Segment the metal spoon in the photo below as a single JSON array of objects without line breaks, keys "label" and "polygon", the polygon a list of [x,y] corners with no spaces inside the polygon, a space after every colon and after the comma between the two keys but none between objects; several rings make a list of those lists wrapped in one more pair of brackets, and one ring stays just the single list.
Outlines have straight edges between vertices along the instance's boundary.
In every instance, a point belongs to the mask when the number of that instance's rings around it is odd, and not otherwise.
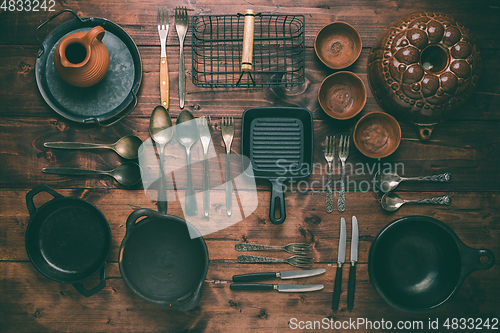
[{"label": "metal spoon", "polygon": [[450,196],[445,196],[428,199],[406,200],[403,199],[399,196],[392,192],[384,194],[381,200],[381,204],[382,208],[388,211],[395,211],[399,209],[403,204],[408,203],[430,204],[447,205],[451,205],[452,200]]},{"label": "metal spoon", "polygon": [[153,111],[150,118],[149,131],[151,137],[158,147],[160,162],[160,182],[158,188],[158,198],[157,203],[159,212],[165,214],[167,213],[166,185],[164,173],[164,150],[165,146],[171,139],[173,135],[172,121],[167,110],[161,105],[157,105]]},{"label": "metal spoon", "polygon": [[383,192],[389,192],[393,190],[403,181],[423,181],[446,182],[451,182],[451,173],[448,172],[441,174],[429,176],[417,177],[401,177],[395,173],[381,173],[379,170],[374,177],[375,181],[375,185]]},{"label": "metal spoon", "polygon": [[191,112],[187,110],[183,110],[179,115],[176,121],[176,132],[177,140],[186,148],[187,178],[187,185],[185,197],[185,207],[186,215],[193,216],[197,214],[197,203],[192,183],[191,174],[190,150],[192,146],[198,139],[198,133],[197,124]]},{"label": "metal spoon", "polygon": [[120,156],[127,159],[136,159],[138,156],[140,147],[143,143],[141,139],[136,136],[130,135],[120,138],[115,144],[99,144],[87,143],[65,142],[48,142],[44,143],[44,147],[50,148],[69,149],[94,149],[99,148],[112,149]]},{"label": "metal spoon", "polygon": [[113,177],[116,181],[124,186],[129,187],[135,185],[141,181],[141,172],[140,167],[137,163],[131,162],[127,162],[129,163],[124,163],[112,170],[108,171],[93,170],[74,168],[43,168],[42,172],[50,174],[67,175],[97,175],[95,174],[107,175]]}]

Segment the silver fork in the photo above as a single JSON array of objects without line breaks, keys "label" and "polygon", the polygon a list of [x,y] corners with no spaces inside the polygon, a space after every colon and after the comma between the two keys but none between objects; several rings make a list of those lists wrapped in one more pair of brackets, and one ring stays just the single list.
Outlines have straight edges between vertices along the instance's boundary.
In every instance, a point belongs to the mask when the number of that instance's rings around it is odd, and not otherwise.
[{"label": "silver fork", "polygon": [[332,182],[332,163],[334,159],[335,151],[335,136],[326,136],[324,143],[324,157],[328,164],[328,172],[327,170],[328,178],[327,189],[325,207],[327,213],[332,213],[334,209],[333,195]]},{"label": "silver fork", "polygon": [[283,259],[264,257],[249,255],[239,255],[237,259],[239,263],[287,263],[295,267],[302,268],[308,268],[312,266],[314,259],[310,257],[300,256],[293,256],[287,259]]},{"label": "silver fork", "polygon": [[169,79],[168,66],[166,54],[166,41],[168,33],[169,28],[168,17],[167,11],[165,7],[159,7],[158,10],[158,17],[157,15],[159,38],[160,36],[161,51],[160,74],[160,89],[161,103],[168,111],[169,105]]},{"label": "silver fork", "polygon": [[225,177],[226,189],[226,205],[227,215],[231,217],[232,211],[232,192],[231,169],[231,163],[230,154],[231,146],[234,135],[235,130],[233,117],[223,117],[221,123],[221,134],[223,138],[225,144],[227,161],[226,162],[226,173]]},{"label": "silver fork", "polygon": [[341,135],[340,139],[339,144],[338,154],[342,164],[341,181],[341,185],[338,200],[338,212],[345,212],[345,163],[349,153],[349,144],[350,136]]},{"label": "silver fork", "polygon": [[240,251],[255,251],[278,250],[282,250],[287,252],[291,254],[305,255],[311,252],[311,244],[295,243],[291,243],[285,246],[274,246],[260,245],[244,243],[236,243],[235,246],[235,250]]},{"label": "silver fork", "polygon": [[187,32],[188,22],[188,16],[186,7],[175,7],[175,24],[177,33],[179,38],[180,46],[179,69],[179,104],[181,109],[185,108],[184,107],[185,99],[185,72],[184,57],[183,46],[185,37]]},{"label": "silver fork", "polygon": [[209,171],[208,156],[208,152],[210,145],[211,140],[212,128],[211,119],[209,115],[208,117],[203,116],[198,119],[198,129],[200,136],[200,140],[203,148],[204,160],[203,186],[203,198],[204,216],[208,218],[209,216],[210,193],[209,192]]}]

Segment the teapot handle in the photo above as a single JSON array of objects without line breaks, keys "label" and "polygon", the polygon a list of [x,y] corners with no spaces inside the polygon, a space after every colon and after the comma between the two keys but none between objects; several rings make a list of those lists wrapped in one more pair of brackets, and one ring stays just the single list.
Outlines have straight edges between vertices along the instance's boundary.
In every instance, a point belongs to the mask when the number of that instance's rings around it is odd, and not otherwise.
[{"label": "teapot handle", "polygon": [[89,31],[87,33],[83,38],[84,44],[86,45],[90,45],[94,39],[95,38],[96,38],[100,41],[102,41],[103,38],[105,33],[105,29],[103,27],[99,26],[96,26]]}]

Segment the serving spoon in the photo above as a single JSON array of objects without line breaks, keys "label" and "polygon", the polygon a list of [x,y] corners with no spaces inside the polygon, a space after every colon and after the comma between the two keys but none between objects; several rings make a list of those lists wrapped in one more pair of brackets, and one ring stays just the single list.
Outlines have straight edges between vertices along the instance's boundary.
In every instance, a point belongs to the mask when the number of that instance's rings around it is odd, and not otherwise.
[{"label": "serving spoon", "polygon": [[136,159],[138,156],[140,147],[143,143],[141,139],[136,136],[130,135],[121,138],[113,144],[100,144],[88,143],[66,142],[45,142],[43,146],[47,148],[70,149],[109,149],[113,150],[120,156],[127,159]]},{"label": "serving spoon", "polygon": [[180,144],[184,146],[186,151],[187,181],[187,186],[185,196],[185,205],[186,215],[193,216],[197,214],[197,205],[196,198],[192,183],[191,174],[191,155],[190,151],[192,146],[198,139],[198,133],[197,124],[191,112],[187,110],[183,110],[179,115],[176,121],[176,136]]},{"label": "serving spoon", "polygon": [[451,182],[451,173],[448,172],[441,174],[429,176],[417,177],[401,177],[395,173],[386,173],[378,171],[375,175],[375,185],[383,192],[389,192],[393,190],[403,181],[422,181],[445,182]]},{"label": "serving spoon", "polygon": [[162,105],[157,105],[153,111],[150,118],[149,130],[151,138],[156,144],[159,150],[160,168],[160,182],[158,188],[158,201],[157,199],[158,210],[160,213],[167,214],[166,183],[164,173],[164,150],[165,146],[171,139],[173,135],[172,121],[168,112]]},{"label": "serving spoon", "polygon": [[392,192],[387,192],[389,193],[384,194],[381,200],[381,205],[384,210],[391,211],[395,211],[399,209],[403,204],[408,203],[430,204],[447,205],[451,205],[452,200],[450,196],[446,196],[438,197],[427,199],[405,200],[398,195]]},{"label": "serving spoon", "polygon": [[120,165],[114,169],[107,171],[97,170],[93,170],[74,168],[43,168],[42,172],[50,174],[67,175],[107,175],[112,177],[119,183],[124,186],[129,187],[135,185],[141,181],[141,175],[140,166],[136,163],[132,162],[128,162]]}]

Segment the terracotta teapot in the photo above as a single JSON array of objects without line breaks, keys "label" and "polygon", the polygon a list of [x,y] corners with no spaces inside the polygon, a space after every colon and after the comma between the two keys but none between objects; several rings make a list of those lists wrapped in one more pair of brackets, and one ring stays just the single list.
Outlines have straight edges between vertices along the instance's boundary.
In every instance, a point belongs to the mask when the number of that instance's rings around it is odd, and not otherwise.
[{"label": "terracotta teapot", "polygon": [[109,55],[105,46],[102,42],[105,32],[104,28],[100,26],[96,26],[86,33],[84,32],[75,32],[64,37],[57,46],[54,55],[54,64],[57,71],[61,78],[68,83],[74,86],[81,87],[89,87],[95,85],[103,79],[108,69],[109,63]]},{"label": "terracotta teapot", "polygon": [[449,118],[457,108],[461,106],[469,99],[476,87],[482,71],[482,61],[478,46],[470,31],[446,13],[418,12],[405,17],[391,25],[381,32],[370,54],[368,62],[368,80],[374,96],[383,109],[400,119],[412,122],[416,126],[420,140],[428,140],[435,125]]}]

